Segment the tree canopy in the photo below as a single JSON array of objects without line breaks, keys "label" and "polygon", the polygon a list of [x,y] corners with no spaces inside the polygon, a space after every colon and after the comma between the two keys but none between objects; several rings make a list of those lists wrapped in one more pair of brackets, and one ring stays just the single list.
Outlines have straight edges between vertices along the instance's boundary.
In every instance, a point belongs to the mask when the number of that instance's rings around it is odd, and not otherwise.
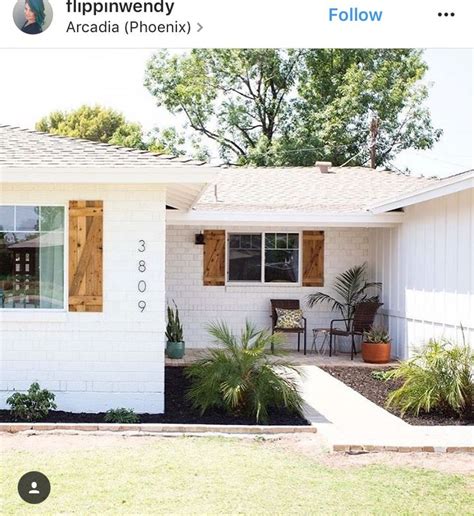
[{"label": "tree canopy", "polygon": [[68,112],[62,111],[55,111],[39,120],[36,125],[36,129],[47,133],[84,139],[126,147],[180,156],[185,153],[184,147],[185,141],[183,136],[174,128],[156,129],[145,135],[140,124],[127,121],[124,115],[112,109],[97,105],[93,106],[84,105],[79,108]]},{"label": "tree canopy", "polygon": [[188,126],[195,132],[216,142],[222,158],[232,162],[259,165],[312,165],[317,160],[330,160],[337,166],[349,162],[353,165],[385,165],[404,149],[429,149],[441,137],[441,130],[434,128],[425,101],[428,95],[428,87],[422,80],[427,70],[421,51],[398,49],[318,49],[296,50],[261,49],[196,49],[188,53],[179,55],[163,51],[156,53],[147,64],[145,84],[158,104],[174,114],[184,114]]},{"label": "tree canopy", "polygon": [[143,144],[142,139],[142,129],[139,124],[127,122],[122,114],[111,109],[102,107],[98,105],[94,106],[83,105],[79,108],[70,112],[56,111],[38,121],[36,125],[37,130],[53,134],[85,139],[103,143],[109,143],[137,148],[141,148]]}]

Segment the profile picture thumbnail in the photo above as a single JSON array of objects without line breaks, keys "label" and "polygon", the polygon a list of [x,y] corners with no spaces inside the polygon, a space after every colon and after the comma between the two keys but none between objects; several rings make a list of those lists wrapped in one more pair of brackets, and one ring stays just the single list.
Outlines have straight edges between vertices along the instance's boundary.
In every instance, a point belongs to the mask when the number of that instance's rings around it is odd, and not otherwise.
[{"label": "profile picture thumbnail", "polygon": [[47,0],[18,0],[13,9],[13,18],[16,26],[24,33],[32,35],[40,34],[46,31],[51,24],[53,17],[53,11],[49,1]]}]

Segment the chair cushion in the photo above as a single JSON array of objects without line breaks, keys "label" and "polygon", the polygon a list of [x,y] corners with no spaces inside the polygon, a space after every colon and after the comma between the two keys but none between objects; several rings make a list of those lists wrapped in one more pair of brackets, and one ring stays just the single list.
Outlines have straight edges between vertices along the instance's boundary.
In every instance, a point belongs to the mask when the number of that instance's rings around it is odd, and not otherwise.
[{"label": "chair cushion", "polygon": [[303,313],[301,309],[288,309],[276,308],[277,320],[275,327],[277,330],[278,328],[285,329],[298,329],[302,328],[302,322]]}]

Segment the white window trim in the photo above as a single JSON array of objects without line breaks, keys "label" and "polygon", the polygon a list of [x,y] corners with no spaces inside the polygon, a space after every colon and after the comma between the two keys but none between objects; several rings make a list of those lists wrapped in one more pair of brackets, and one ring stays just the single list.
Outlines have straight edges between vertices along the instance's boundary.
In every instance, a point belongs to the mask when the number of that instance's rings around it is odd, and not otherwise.
[{"label": "white window trim", "polygon": [[[33,206],[44,207],[64,207],[64,229],[63,233],[64,237],[64,244],[63,269],[64,273],[63,282],[63,308],[58,309],[38,308],[0,308],[0,314],[57,314],[68,313],[68,295],[69,273],[68,267],[69,263],[68,257],[69,255],[69,237],[68,239],[69,231],[68,203],[37,203],[31,202],[27,203],[15,202],[9,202],[5,203],[2,203],[1,206],[22,206],[29,207]],[[16,226],[16,212],[15,210],[14,219],[14,226]],[[28,231],[12,231],[15,232],[23,233],[28,233]],[[4,319],[2,316],[0,320]]]},{"label": "white window trim", "polygon": [[[225,230],[225,286],[234,287],[260,287],[265,288],[272,287],[281,288],[302,287],[302,257],[303,253],[302,246],[302,231],[288,230],[271,230],[258,231],[253,231]],[[298,282],[264,282],[265,266],[265,234],[276,234],[278,233],[297,234],[298,236]],[[229,236],[235,234],[241,235],[248,234],[261,234],[262,240],[262,246],[261,250],[262,254],[261,258],[262,262],[261,277],[261,281],[229,281]]]}]

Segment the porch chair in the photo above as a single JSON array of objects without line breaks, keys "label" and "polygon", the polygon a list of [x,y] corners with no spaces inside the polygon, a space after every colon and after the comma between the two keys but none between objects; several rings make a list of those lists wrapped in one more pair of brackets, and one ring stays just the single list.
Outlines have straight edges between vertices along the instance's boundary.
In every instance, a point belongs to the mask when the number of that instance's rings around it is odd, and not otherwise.
[{"label": "porch chair", "polygon": [[[336,319],[331,321],[329,333],[330,334],[329,351],[329,356],[332,356],[333,338],[334,335],[334,344],[336,347],[336,340],[337,336],[351,336],[352,341],[351,346],[351,361],[357,353],[355,345],[355,335],[361,336],[372,327],[378,310],[383,304],[376,301],[367,301],[357,304],[354,311],[354,315],[352,319]],[[338,322],[349,322],[349,330],[340,329],[334,327],[334,323]]]},{"label": "porch chair", "polygon": [[[303,341],[304,355],[306,355],[307,343],[307,321],[305,317],[302,317],[303,325],[302,327],[294,328],[279,328],[276,326],[278,317],[276,310],[277,308],[281,309],[285,309],[294,310],[300,309],[300,300],[271,299],[270,302],[271,302],[272,314],[271,313],[272,321],[272,335],[275,331],[285,333],[297,333],[298,337],[298,352],[300,352],[300,338],[303,333]],[[273,352],[273,346],[272,349]]]}]

